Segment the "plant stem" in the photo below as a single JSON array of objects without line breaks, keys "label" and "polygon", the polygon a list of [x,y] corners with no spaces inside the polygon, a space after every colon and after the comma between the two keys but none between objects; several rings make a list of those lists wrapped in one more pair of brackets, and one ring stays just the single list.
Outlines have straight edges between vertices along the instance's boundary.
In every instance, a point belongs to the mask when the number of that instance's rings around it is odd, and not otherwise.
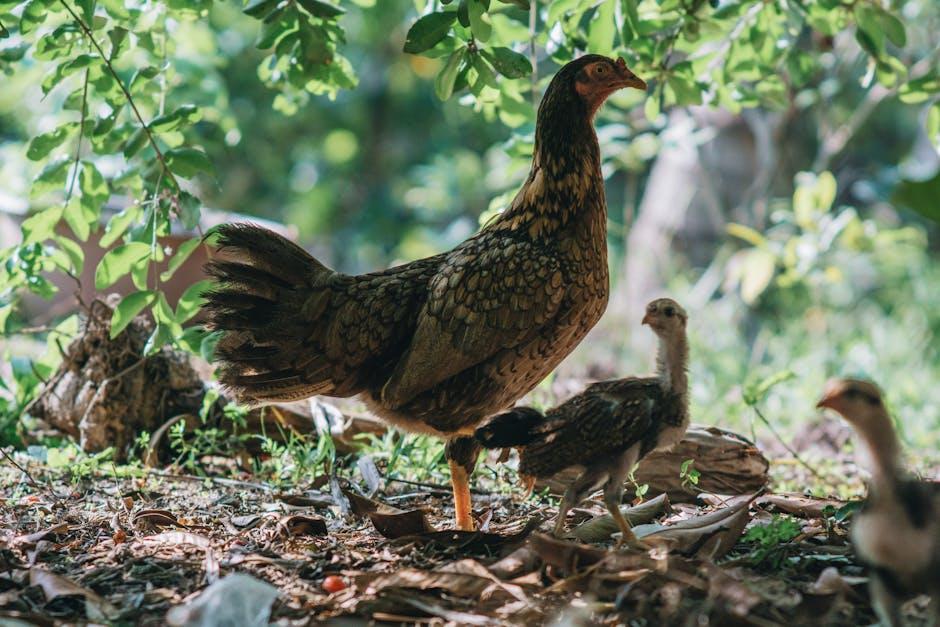
[{"label": "plant stem", "polygon": [[812,466],[802,459],[799,455],[780,435],[774,428],[769,420],[763,414],[757,406],[753,404],[752,408],[756,415],[765,425],[769,429],[773,435],[783,446],[796,461],[814,475],[817,479],[824,480],[823,475]]},{"label": "plant stem", "polygon": [[93,35],[90,29],[65,0],[59,1],[69,13],[90,42],[98,52],[107,69],[119,86],[127,102],[148,138],[150,144],[154,150],[163,171],[177,192],[181,191],[181,187],[168,166],[163,153],[160,149],[148,125],[144,120],[129,91],[114,68],[111,61]]}]

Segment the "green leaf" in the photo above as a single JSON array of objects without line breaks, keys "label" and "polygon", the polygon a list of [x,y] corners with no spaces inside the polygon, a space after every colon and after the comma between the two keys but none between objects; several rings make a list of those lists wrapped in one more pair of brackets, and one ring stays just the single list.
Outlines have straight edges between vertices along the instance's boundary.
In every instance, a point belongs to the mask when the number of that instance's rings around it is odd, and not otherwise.
[{"label": "green leaf", "polygon": [[613,50],[616,27],[614,16],[614,0],[603,0],[596,10],[594,19],[590,22],[588,40],[588,48],[592,53],[605,55],[609,55]]},{"label": "green leaf", "polygon": [[174,319],[176,323],[182,324],[196,315],[204,302],[203,294],[212,289],[214,283],[210,280],[202,280],[191,285],[181,296],[178,302]]},{"label": "green leaf", "polygon": [[99,242],[99,246],[103,248],[109,248],[126,230],[133,222],[139,218],[141,210],[140,205],[134,204],[111,217]]},{"label": "green leaf", "polygon": [[21,34],[25,35],[33,31],[36,27],[44,22],[48,14],[48,12],[45,0],[30,0],[23,10],[20,21],[19,29]]},{"label": "green leaf", "polygon": [[486,8],[483,3],[483,0],[469,0],[467,7],[471,31],[477,40],[484,43],[488,41],[492,32],[492,25],[489,17],[486,13]]},{"label": "green leaf", "polygon": [[108,288],[123,276],[129,273],[133,264],[150,255],[150,245],[140,242],[132,242],[117,247],[107,252],[98,264],[95,274],[95,283],[96,289],[101,290]]},{"label": "green leaf", "polygon": [[107,201],[110,196],[110,191],[107,182],[95,166],[95,165],[89,162],[82,162],[82,170],[80,178],[80,188],[82,192],[83,199],[88,198],[90,204],[100,205]]},{"label": "green leaf", "polygon": [[493,69],[481,54],[472,54],[471,59],[472,67],[477,71],[478,77],[475,87],[479,88],[480,84],[489,86],[494,88],[498,88],[498,83]]},{"label": "green leaf", "polygon": [[451,54],[445,65],[438,74],[435,80],[435,93],[440,100],[445,101],[449,99],[453,92],[454,85],[458,71],[467,54],[467,47],[462,47]]},{"label": "green leaf", "polygon": [[135,292],[125,296],[115,308],[112,315],[110,333],[111,340],[116,338],[131,322],[137,315],[153,302],[156,296],[155,292],[149,290]]},{"label": "green leaf", "polygon": [[188,147],[182,147],[167,151],[164,155],[168,167],[173,173],[186,178],[190,178],[201,172],[212,172],[213,168],[208,156],[200,150]]},{"label": "green leaf", "polygon": [[889,40],[897,47],[902,48],[906,45],[907,41],[906,33],[904,24],[896,16],[876,5],[873,5],[882,29]]},{"label": "green leaf", "polygon": [[79,244],[69,237],[55,236],[54,240],[70,259],[72,273],[77,276],[81,274],[84,264],[84,254],[83,250]]},{"label": "green leaf", "polygon": [[148,143],[149,139],[144,128],[138,128],[128,139],[124,145],[123,152],[124,156],[129,159],[143,148]]},{"label": "green leaf", "polygon": [[898,184],[892,195],[892,203],[905,206],[933,221],[940,223],[940,181],[940,170],[931,179],[920,181],[905,180]]},{"label": "green leaf", "polygon": [[730,223],[725,227],[728,234],[743,240],[751,244],[756,247],[761,247],[766,246],[767,242],[766,238],[759,232],[751,227],[736,223]]},{"label": "green leaf", "polygon": [[425,15],[420,18],[412,25],[407,34],[403,48],[404,52],[414,54],[422,52],[432,47],[442,40],[448,33],[452,24],[456,18],[456,13],[452,11],[436,12]]},{"label": "green leaf", "polygon": [[61,63],[49,74],[42,80],[41,87],[44,95],[47,94],[66,77],[78,71],[88,67],[99,58],[97,55],[86,54],[82,54],[75,58]]},{"label": "green leaf", "polygon": [[162,133],[173,131],[185,125],[190,125],[201,120],[202,116],[199,108],[191,104],[185,104],[170,113],[154,118],[148,126],[153,132]]},{"label": "green leaf", "polygon": [[86,241],[90,233],[90,224],[95,218],[97,214],[87,212],[85,206],[77,197],[72,197],[66,206],[64,211],[63,216],[77,239],[81,241]]},{"label": "green leaf", "polygon": [[743,274],[741,278],[741,296],[746,304],[751,305],[755,303],[759,297],[767,288],[775,273],[776,265],[776,257],[770,252],[760,248],[747,249],[747,253],[743,258]]},{"label": "green leaf", "polygon": [[27,158],[34,161],[37,161],[47,156],[50,152],[63,143],[78,126],[78,123],[70,122],[60,126],[54,130],[37,136],[32,139],[27,150]]},{"label": "green leaf", "polygon": [[21,230],[23,238],[23,245],[27,244],[41,242],[53,236],[55,227],[58,223],[62,216],[63,211],[63,207],[59,206],[47,209],[34,214],[25,219],[21,225]]},{"label": "green leaf", "polygon": [[95,0],[76,0],[76,4],[82,9],[82,19],[87,26],[93,27],[94,20]]},{"label": "green leaf", "polygon": [[936,102],[931,107],[926,118],[926,130],[928,138],[933,144],[936,147],[940,147],[940,102]]},{"label": "green leaf", "polygon": [[499,73],[504,76],[511,79],[521,78],[532,74],[532,67],[530,61],[525,56],[506,47],[496,47],[489,50],[483,51],[484,56],[488,59]]},{"label": "green leaf", "polygon": [[333,19],[345,13],[345,10],[339,7],[320,0],[298,0],[303,9],[314,16],[326,19]]},{"label": "green leaf", "polygon": [[30,192],[30,196],[37,197],[50,191],[59,190],[64,187],[72,161],[67,157],[62,157],[54,161],[48,163],[33,181]]},{"label": "green leaf", "polygon": [[178,269],[189,257],[192,253],[199,245],[201,240],[197,238],[185,241],[179,246],[174,254],[169,260],[167,270],[161,273],[160,277],[161,281],[168,281]]},{"label": "green leaf", "polygon": [[158,323],[145,345],[143,351],[145,355],[150,355],[158,351],[173,338],[170,328],[166,325]]},{"label": "green leaf", "polygon": [[256,0],[243,9],[243,13],[248,15],[257,19],[262,19],[274,10],[281,0]]}]

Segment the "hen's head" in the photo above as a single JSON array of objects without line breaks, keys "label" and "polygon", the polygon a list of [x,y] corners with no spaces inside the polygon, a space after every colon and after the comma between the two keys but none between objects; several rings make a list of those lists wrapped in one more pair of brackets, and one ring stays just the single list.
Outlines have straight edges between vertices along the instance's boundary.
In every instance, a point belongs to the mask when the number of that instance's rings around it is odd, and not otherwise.
[{"label": "hen's head", "polygon": [[881,391],[878,386],[865,379],[831,379],[826,385],[822,398],[817,403],[817,408],[830,408],[842,415],[850,424],[863,431],[885,426],[883,423],[891,424],[886,409],[883,403]]},{"label": "hen's head", "polygon": [[592,117],[599,107],[614,91],[629,87],[645,90],[647,84],[630,70],[622,58],[612,59],[601,55],[587,54],[567,64],[555,75],[546,92],[539,113],[550,108],[568,109],[567,114]]},{"label": "hen's head", "polygon": [[688,317],[686,311],[675,301],[669,298],[660,298],[648,303],[642,323],[648,325],[660,337],[664,338],[677,336],[685,332]]}]

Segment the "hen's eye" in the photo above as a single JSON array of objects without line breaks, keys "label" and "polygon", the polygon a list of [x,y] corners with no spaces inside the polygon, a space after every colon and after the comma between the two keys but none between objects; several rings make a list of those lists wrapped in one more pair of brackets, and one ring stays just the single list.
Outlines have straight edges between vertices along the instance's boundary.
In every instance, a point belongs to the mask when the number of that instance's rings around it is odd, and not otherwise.
[{"label": "hen's eye", "polygon": [[606,72],[606,67],[602,65],[598,65],[600,66],[596,66],[595,74],[602,75]]}]

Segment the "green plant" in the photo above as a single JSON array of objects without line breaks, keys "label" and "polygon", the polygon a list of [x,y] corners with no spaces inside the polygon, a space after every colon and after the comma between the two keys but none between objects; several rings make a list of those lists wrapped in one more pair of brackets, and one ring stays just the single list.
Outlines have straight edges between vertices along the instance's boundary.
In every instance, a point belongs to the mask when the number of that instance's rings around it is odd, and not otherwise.
[{"label": "green plant", "polygon": [[691,491],[696,490],[701,476],[701,473],[693,467],[695,460],[693,459],[687,459],[682,462],[680,469],[679,476],[681,480],[681,485],[686,489]]},{"label": "green plant", "polygon": [[789,543],[800,534],[800,525],[790,517],[774,515],[771,521],[767,524],[754,525],[747,530],[742,539],[744,543],[749,544],[748,553],[745,559],[754,567],[760,566],[777,571],[788,557],[791,547]]}]

